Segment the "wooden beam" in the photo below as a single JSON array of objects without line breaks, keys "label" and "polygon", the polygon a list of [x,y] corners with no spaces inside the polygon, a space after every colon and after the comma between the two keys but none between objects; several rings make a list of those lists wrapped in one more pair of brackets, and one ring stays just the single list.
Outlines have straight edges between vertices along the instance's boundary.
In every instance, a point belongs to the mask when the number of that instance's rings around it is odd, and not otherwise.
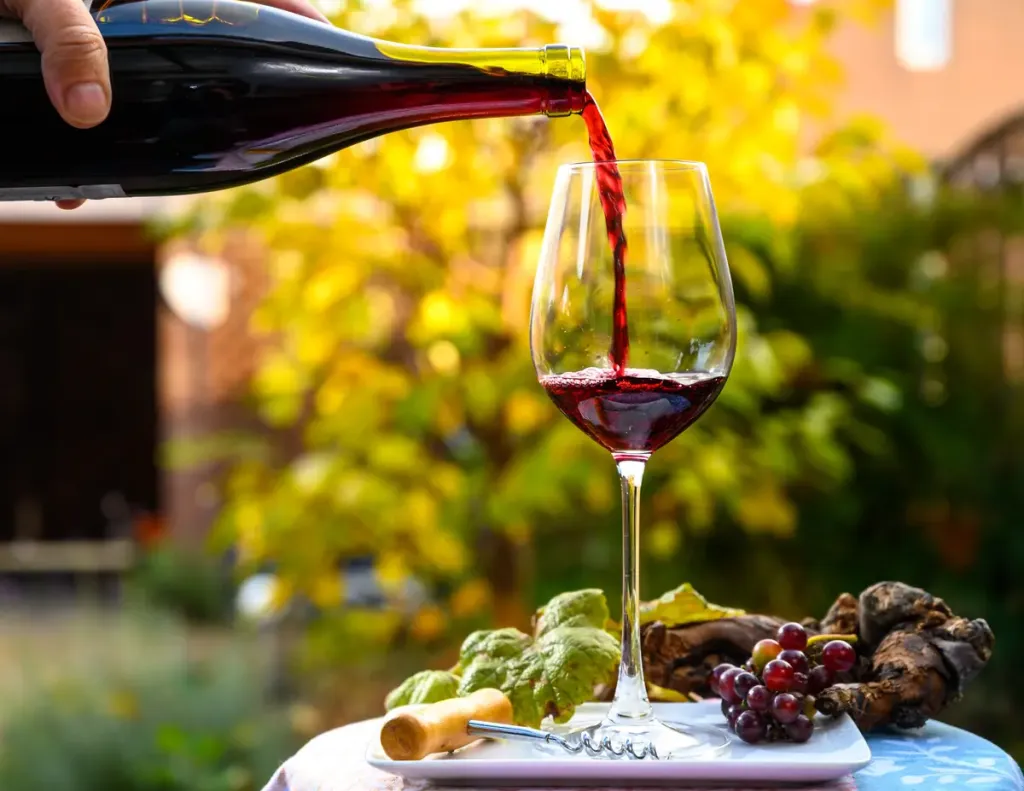
[{"label": "wooden beam", "polygon": [[195,200],[191,195],[171,198],[138,198],[91,201],[75,211],[61,211],[51,204],[39,202],[0,202],[0,266],[47,264],[65,266],[80,264],[152,264],[157,246],[147,233],[147,223],[154,218],[179,216],[190,209]]},{"label": "wooden beam", "polygon": [[106,541],[74,541],[50,542],[18,541],[0,545],[0,573],[37,573],[72,572],[85,573],[122,572],[132,568],[137,553],[133,542],[126,540],[110,540]]},{"label": "wooden beam", "polygon": [[150,238],[143,224],[134,220],[104,223],[21,223],[0,225],[0,267],[35,265],[72,266],[82,264],[96,264],[153,265],[157,246],[154,239]]}]

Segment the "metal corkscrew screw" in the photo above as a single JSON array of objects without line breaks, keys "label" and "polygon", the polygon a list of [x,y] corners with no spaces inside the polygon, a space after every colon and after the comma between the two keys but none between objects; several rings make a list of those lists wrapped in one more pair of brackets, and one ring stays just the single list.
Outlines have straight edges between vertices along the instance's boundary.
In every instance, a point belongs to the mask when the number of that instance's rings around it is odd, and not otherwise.
[{"label": "metal corkscrew screw", "polygon": [[661,759],[653,744],[636,745],[628,738],[617,747],[608,736],[595,743],[589,732],[583,732],[579,738],[566,738],[556,734],[525,727],[469,720],[467,730],[470,735],[491,738],[500,738],[526,742],[554,744],[573,754],[585,753],[593,757],[599,757],[606,754],[616,758],[627,757],[634,760],[641,760],[647,758],[654,760]]}]

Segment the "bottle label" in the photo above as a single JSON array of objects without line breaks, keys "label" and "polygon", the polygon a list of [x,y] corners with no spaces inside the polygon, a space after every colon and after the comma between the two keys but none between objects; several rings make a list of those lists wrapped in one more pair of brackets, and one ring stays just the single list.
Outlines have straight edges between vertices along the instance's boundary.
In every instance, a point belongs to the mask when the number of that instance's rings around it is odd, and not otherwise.
[{"label": "bottle label", "polygon": [[[31,43],[33,40],[31,35],[19,20],[0,17],[0,44]],[[94,4],[95,0],[82,0],[83,3],[87,10],[91,11]]]},{"label": "bottle label", "polygon": [[44,201],[51,202],[61,200],[94,200],[127,197],[126,193],[120,185],[86,185],[78,187],[66,186],[10,188],[0,188],[0,201]]}]

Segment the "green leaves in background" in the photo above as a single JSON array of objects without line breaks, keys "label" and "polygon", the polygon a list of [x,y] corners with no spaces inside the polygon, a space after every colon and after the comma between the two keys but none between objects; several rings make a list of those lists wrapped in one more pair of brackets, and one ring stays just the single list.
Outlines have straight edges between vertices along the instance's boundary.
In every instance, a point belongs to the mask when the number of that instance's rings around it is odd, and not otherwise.
[{"label": "green leaves in background", "polygon": [[219,657],[215,667],[156,667],[128,678],[112,679],[96,668],[93,677],[64,681],[59,687],[42,689],[19,702],[9,697],[3,725],[4,738],[0,755],[0,783],[6,788],[66,791],[259,791],[285,759],[298,747],[285,712],[270,710],[262,700],[264,680],[239,659]]}]

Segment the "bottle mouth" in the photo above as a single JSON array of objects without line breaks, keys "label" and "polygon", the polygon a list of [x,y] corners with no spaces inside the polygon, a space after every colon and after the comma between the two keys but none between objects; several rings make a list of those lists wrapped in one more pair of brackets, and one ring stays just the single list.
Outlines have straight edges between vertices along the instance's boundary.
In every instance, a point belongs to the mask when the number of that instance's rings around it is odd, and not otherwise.
[{"label": "bottle mouth", "polygon": [[545,112],[548,116],[556,117],[582,113],[586,92],[586,60],[582,48],[558,44],[544,46],[544,77],[565,84],[564,95],[552,96],[546,104]]}]

